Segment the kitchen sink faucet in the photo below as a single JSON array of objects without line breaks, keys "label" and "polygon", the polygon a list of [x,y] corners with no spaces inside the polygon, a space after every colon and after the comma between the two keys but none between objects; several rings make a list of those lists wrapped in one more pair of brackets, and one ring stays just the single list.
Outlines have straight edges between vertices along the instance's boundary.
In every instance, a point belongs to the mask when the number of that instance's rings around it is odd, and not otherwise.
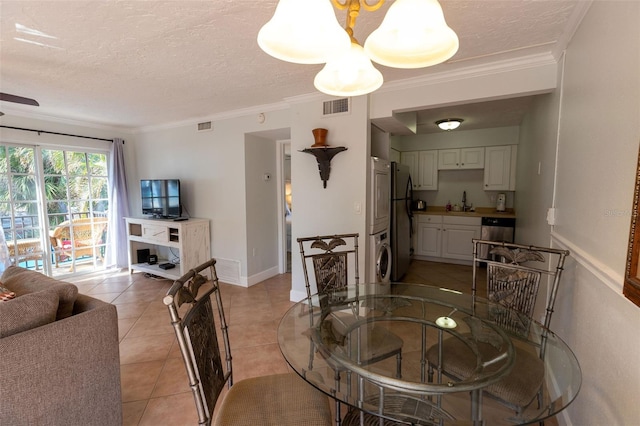
[{"label": "kitchen sink faucet", "polygon": [[466,195],[466,191],[463,191],[462,204],[462,210],[465,212],[469,210],[470,208],[471,207],[467,205],[466,200],[467,202]]}]

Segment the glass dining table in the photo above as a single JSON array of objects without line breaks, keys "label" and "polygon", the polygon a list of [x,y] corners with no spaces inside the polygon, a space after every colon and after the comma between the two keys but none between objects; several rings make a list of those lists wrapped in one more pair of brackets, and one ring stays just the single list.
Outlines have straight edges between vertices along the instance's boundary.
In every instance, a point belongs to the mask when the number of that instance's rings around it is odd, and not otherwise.
[{"label": "glass dining table", "polygon": [[[359,413],[364,424],[364,413],[375,416],[381,422],[404,424],[441,425],[485,424],[498,425],[535,423],[556,415],[570,404],[578,394],[582,378],[578,361],[569,347],[556,335],[537,322],[485,299],[439,287],[406,283],[360,284],[298,302],[285,313],[278,326],[278,341],[281,352],[292,369],[311,385]],[[518,413],[482,390],[502,381],[508,375],[528,375],[527,369],[515,362],[516,354],[522,351],[541,357],[544,365],[544,380],[536,398]],[[457,339],[476,365],[466,374],[451,377],[442,368],[443,344],[448,339]],[[370,338],[375,329],[398,336],[403,340],[401,362],[394,356],[369,364],[360,362],[364,353],[377,350],[376,345],[384,346],[384,342]],[[477,348],[489,342],[495,349],[488,355]],[[516,330],[506,324],[505,318],[520,325]],[[428,359],[427,353],[438,354],[434,359]]]}]

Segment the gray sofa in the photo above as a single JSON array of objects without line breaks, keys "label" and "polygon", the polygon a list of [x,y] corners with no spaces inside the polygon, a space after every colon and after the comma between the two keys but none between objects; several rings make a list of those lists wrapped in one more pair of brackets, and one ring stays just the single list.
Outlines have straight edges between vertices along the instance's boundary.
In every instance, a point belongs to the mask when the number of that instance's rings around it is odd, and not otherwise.
[{"label": "gray sofa", "polygon": [[12,265],[0,276],[0,285],[14,292],[17,297],[9,301],[0,301],[0,425],[122,425],[122,411],[117,313],[114,305],[77,293],[76,286]]}]

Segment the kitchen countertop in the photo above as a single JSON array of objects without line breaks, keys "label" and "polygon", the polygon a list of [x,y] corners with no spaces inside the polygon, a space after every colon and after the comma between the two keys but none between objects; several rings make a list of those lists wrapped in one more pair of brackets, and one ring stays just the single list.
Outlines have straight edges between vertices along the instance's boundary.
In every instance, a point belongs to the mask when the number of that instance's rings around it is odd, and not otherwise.
[{"label": "kitchen countertop", "polygon": [[413,215],[432,215],[455,216],[478,217],[508,218],[517,218],[514,209],[508,209],[504,212],[497,212],[494,207],[478,207],[472,212],[453,211],[447,212],[445,206],[429,206],[426,211],[413,210]]}]

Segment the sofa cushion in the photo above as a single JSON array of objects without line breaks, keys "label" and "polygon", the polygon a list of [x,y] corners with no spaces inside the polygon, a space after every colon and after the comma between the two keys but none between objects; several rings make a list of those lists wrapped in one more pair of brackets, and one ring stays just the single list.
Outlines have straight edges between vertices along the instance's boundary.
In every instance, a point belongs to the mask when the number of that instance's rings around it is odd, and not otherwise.
[{"label": "sofa cushion", "polygon": [[10,266],[5,270],[0,279],[4,286],[14,292],[16,296],[20,296],[41,291],[47,289],[55,290],[59,297],[59,302],[56,320],[64,319],[72,315],[74,304],[78,293],[78,289],[75,285],[52,278],[35,271],[30,270],[16,266]]},{"label": "sofa cushion", "polygon": [[2,338],[28,330],[50,323],[55,321],[58,308],[58,293],[54,290],[45,290],[38,292],[28,294],[0,303],[0,338]]}]

